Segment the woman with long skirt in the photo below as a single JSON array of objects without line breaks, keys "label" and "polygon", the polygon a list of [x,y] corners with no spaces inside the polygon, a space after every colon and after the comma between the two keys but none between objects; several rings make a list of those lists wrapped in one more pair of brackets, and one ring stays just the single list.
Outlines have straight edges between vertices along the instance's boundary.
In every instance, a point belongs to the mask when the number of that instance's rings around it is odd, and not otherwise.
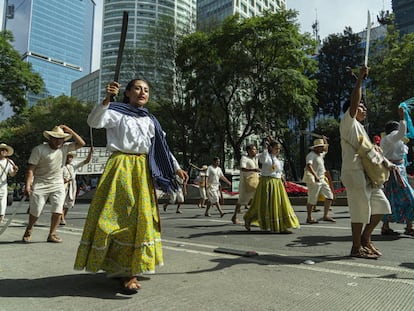
[{"label": "woman with long skirt", "polygon": [[299,222],[292,207],[286,191],[282,177],[283,173],[283,161],[279,158],[280,152],[280,143],[273,141],[268,142],[267,139],[264,145],[264,150],[259,156],[259,161],[262,165],[261,172],[261,176],[256,191],[249,209],[244,216],[245,224],[245,228],[250,231],[252,223],[258,223],[261,229],[276,233],[287,234],[293,233],[288,229],[300,227]]}]

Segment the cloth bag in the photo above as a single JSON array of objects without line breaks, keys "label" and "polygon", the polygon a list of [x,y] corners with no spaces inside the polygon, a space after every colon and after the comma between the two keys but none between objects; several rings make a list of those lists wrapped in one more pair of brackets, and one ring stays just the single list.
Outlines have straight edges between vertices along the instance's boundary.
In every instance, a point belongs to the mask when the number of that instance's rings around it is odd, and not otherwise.
[{"label": "cloth bag", "polygon": [[381,187],[389,178],[390,174],[389,170],[389,166],[392,165],[382,154],[381,150],[377,150],[371,141],[367,140],[364,136],[360,136],[359,139],[360,146],[357,152],[360,157],[365,173],[375,187]]},{"label": "cloth bag", "polygon": [[306,168],[308,167],[305,167],[304,170],[303,179],[302,177],[302,182],[306,183],[307,184],[315,183],[315,178],[311,172]]},{"label": "cloth bag", "polygon": [[252,191],[256,190],[257,187],[259,183],[259,177],[258,173],[253,173],[249,175],[245,178],[246,190],[248,191]]}]

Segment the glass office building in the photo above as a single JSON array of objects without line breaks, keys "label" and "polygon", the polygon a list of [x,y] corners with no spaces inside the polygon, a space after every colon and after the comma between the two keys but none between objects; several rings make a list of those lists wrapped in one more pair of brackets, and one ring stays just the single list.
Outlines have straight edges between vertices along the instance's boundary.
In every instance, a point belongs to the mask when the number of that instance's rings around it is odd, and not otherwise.
[{"label": "glass office building", "polygon": [[242,18],[245,18],[262,15],[264,11],[275,12],[279,8],[286,8],[286,0],[198,0],[197,5],[197,26],[201,29],[219,24],[227,17],[238,13]]},{"label": "glass office building", "polygon": [[[164,17],[171,18],[174,22],[176,29],[191,28],[195,28],[196,8],[196,0],[125,0],[121,1],[109,0],[104,0],[102,38],[101,61],[101,74],[100,78],[101,92],[102,96],[104,93],[104,85],[114,80],[114,70],[117,59],[122,24],[123,10],[128,12],[129,20],[123,60],[123,64],[121,67],[120,82],[124,87],[131,78],[142,77],[151,82],[157,81],[157,71],[154,65],[144,62],[137,56],[136,62],[140,65],[135,67],[131,60],[127,61],[126,53],[128,49],[138,49],[147,47],[149,28]],[[164,64],[169,64],[168,59]]]},{"label": "glass office building", "polygon": [[11,30],[15,38],[14,47],[22,54],[22,59],[32,64],[33,70],[41,75],[45,84],[43,93],[38,95],[28,94],[29,105],[34,105],[39,98],[48,96],[71,95],[71,82],[91,73],[93,28],[95,8],[95,0],[8,0],[8,5],[13,7],[13,13],[6,21],[6,29]]}]

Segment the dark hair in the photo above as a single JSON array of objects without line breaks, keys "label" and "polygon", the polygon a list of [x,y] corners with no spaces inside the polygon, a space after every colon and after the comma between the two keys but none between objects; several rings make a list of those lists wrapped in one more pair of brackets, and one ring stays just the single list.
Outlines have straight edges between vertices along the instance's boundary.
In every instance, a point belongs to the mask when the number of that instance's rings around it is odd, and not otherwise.
[{"label": "dark hair", "polygon": [[255,147],[256,147],[255,144],[250,144],[248,145],[247,145],[245,149],[246,151],[247,152],[248,152]]},{"label": "dark hair", "polygon": [[[342,107],[342,110],[344,114],[350,106],[350,101],[349,99],[345,101]],[[365,104],[365,101],[364,96],[362,96],[360,102],[360,103]]]},{"label": "dark hair", "polygon": [[149,88],[149,82],[144,79],[138,78],[139,79],[134,79],[128,82],[128,83],[123,94],[123,98],[122,102],[125,103],[129,103],[129,98],[125,95],[125,91],[130,90],[134,86],[136,81],[141,81],[145,82],[148,86]]},{"label": "dark hair", "polygon": [[280,142],[276,141],[271,141],[268,146],[268,150],[270,154],[270,150],[277,145],[281,146],[279,145],[281,145]]},{"label": "dark hair", "polygon": [[389,134],[394,131],[399,129],[399,123],[395,121],[388,121],[385,125],[385,133],[388,134]]},{"label": "dark hair", "polygon": [[213,160],[213,162],[217,162],[215,161],[220,160],[220,158],[218,157],[214,157]]}]

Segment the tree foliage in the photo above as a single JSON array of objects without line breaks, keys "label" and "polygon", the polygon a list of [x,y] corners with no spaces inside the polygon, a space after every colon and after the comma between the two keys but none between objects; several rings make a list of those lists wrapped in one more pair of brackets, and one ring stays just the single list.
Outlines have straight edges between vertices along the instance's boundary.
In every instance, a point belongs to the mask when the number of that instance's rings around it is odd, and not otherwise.
[{"label": "tree foliage", "polygon": [[[13,48],[12,43],[14,40],[13,35],[8,31],[0,32],[0,94],[5,100],[10,102],[12,108],[15,113],[21,113],[26,108],[27,104],[26,95],[28,91],[38,94],[42,91],[43,81],[39,74],[32,71],[31,63],[21,61],[21,55]],[[5,103],[0,96],[0,107]]]},{"label": "tree foliage", "polygon": [[[44,130],[51,130],[55,125],[65,124],[69,126],[84,138],[88,145],[90,145],[90,130],[86,122],[88,114],[93,109],[93,104],[86,104],[77,100],[76,98],[63,95],[55,98],[51,97],[41,100],[34,106],[20,114],[16,114],[5,121],[1,122],[0,131],[0,141],[10,145],[15,149],[15,153],[12,157],[21,169],[16,179],[23,182],[25,170],[32,148],[46,140],[42,134]],[[104,130],[94,130],[93,138],[95,146],[106,146]]]},{"label": "tree foliage", "polygon": [[253,134],[268,134],[273,131],[280,139],[291,130],[291,125],[304,126],[312,114],[315,103],[316,80],[308,78],[317,71],[315,62],[305,55],[314,48],[314,43],[308,35],[300,35],[295,20],[297,12],[282,10],[275,14],[265,13],[264,16],[241,19],[236,15],[226,19],[221,26],[209,32],[196,32],[184,38],[178,49],[177,63],[186,82],[186,91],[188,102],[194,105],[193,109],[203,117],[195,120],[198,125],[203,124],[208,127],[217,145],[225,147],[224,141],[234,150],[229,156],[238,160],[241,155],[241,147],[245,140]]},{"label": "tree foliage", "polygon": [[354,81],[348,69],[358,67],[362,62],[363,51],[360,45],[361,41],[358,35],[353,33],[351,28],[346,27],[342,34],[334,34],[330,35],[323,41],[323,45],[318,56],[319,66],[319,71],[317,75],[318,85],[318,94],[319,108],[321,113],[333,116],[337,121],[340,115],[343,102],[349,99],[353,87]]},{"label": "tree foliage", "polygon": [[398,117],[397,111],[399,103],[414,96],[413,88],[414,82],[414,33],[406,34],[401,38],[393,25],[389,25],[386,37],[383,40],[376,43],[373,50],[374,55],[371,60],[371,67],[368,86],[369,94],[369,112],[368,116],[372,129],[378,132],[383,130],[385,123],[390,120],[397,119]]}]

